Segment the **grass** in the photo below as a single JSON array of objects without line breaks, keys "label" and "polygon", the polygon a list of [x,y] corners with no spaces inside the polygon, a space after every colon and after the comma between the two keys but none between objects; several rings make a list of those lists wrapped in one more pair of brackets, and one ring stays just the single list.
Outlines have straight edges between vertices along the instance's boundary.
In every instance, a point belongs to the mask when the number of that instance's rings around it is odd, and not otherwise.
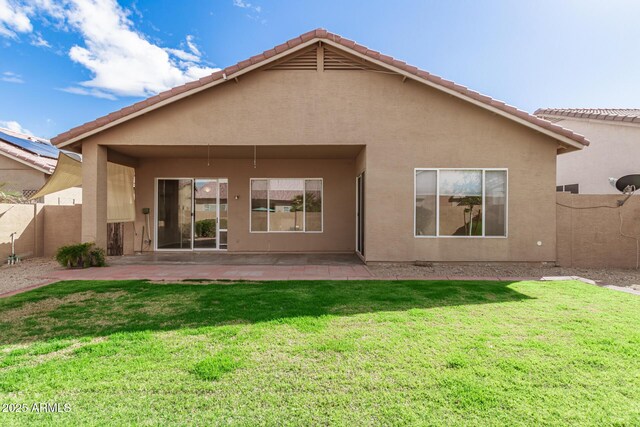
[{"label": "grass", "polygon": [[0,300],[0,404],[67,403],[71,411],[63,413],[0,413],[0,425],[317,425],[587,425],[640,426],[640,298],[576,282],[294,282],[156,285],[141,281],[101,282],[63,282]]}]

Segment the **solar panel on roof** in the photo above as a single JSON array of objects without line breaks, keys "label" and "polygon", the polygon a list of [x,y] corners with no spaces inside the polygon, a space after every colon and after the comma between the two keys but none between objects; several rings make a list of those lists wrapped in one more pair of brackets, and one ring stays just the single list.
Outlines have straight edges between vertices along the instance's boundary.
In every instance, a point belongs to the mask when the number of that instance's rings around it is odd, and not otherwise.
[{"label": "solar panel on roof", "polygon": [[34,141],[27,139],[15,137],[4,132],[0,131],[0,139],[25,150],[43,157],[57,159],[59,150],[55,147],[46,143]]}]

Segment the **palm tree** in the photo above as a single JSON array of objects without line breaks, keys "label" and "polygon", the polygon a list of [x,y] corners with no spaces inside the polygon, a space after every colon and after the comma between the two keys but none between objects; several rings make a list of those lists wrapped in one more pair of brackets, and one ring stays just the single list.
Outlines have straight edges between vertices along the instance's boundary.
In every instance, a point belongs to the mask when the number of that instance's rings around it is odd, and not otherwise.
[{"label": "palm tree", "polygon": [[[475,231],[473,227],[474,207],[482,205],[482,196],[459,196],[461,197],[451,196],[448,202],[457,203],[457,206],[467,206],[463,211],[464,235],[478,235],[482,232],[480,228],[481,224],[481,212],[479,208],[477,215],[478,220],[475,225]],[[467,222],[467,214],[469,214],[469,218]]]},{"label": "palm tree", "polygon": [[291,202],[291,208],[290,212],[294,212],[294,227],[297,229],[297,216],[295,212],[304,212],[306,208],[306,212],[320,212],[321,208],[321,201],[314,192],[307,192],[303,195],[298,195],[294,197]]}]

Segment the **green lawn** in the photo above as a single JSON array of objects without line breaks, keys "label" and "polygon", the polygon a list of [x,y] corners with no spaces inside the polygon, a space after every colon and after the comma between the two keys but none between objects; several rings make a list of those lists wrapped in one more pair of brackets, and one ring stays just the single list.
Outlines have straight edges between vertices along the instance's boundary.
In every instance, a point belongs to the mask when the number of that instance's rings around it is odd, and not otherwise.
[{"label": "green lawn", "polygon": [[168,425],[173,424],[228,425],[506,425],[593,425],[640,426],[640,297],[575,282],[294,282],[154,285],[141,281],[101,282],[63,282],[0,301],[0,404],[68,403],[69,413],[0,413],[0,426],[35,424]]}]

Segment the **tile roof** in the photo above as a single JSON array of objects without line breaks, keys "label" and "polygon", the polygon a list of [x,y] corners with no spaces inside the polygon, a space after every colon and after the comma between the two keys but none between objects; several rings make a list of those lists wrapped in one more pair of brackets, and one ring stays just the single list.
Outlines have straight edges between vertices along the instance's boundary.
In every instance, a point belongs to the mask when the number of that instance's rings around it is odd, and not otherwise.
[{"label": "tile roof", "polygon": [[17,138],[25,139],[33,141],[45,143],[49,143],[50,141],[46,139],[20,132],[6,128],[0,127],[0,131]]},{"label": "tile roof", "polygon": [[545,117],[549,116],[554,117],[568,117],[603,120],[630,123],[640,123],[640,108],[622,109],[613,109],[609,108],[605,109],[593,108],[542,108],[535,111],[534,115],[541,117]]},{"label": "tile roof", "polygon": [[54,171],[57,161],[56,159],[42,157],[22,149],[14,145],[1,140],[0,141],[0,152],[10,157],[22,162],[33,166],[50,174]]},{"label": "tile roof", "polygon": [[543,119],[537,117],[510,105],[487,96],[391,57],[370,49],[355,42],[323,29],[316,29],[286,42],[255,56],[195,81],[179,86],[87,123],[60,134],[50,140],[56,145],[62,144],[69,141],[81,139],[85,134],[97,132],[103,127],[113,122],[121,120],[161,102],[175,97],[191,90],[205,86],[219,80],[233,79],[234,75],[246,68],[268,62],[270,58],[293,49],[297,46],[315,40],[332,42],[345,50],[350,51],[391,67],[398,69],[405,73],[416,77],[446,91],[451,91],[487,107],[504,112],[515,119],[519,119],[538,128],[573,141],[579,145],[588,145],[589,141],[583,136]]}]

